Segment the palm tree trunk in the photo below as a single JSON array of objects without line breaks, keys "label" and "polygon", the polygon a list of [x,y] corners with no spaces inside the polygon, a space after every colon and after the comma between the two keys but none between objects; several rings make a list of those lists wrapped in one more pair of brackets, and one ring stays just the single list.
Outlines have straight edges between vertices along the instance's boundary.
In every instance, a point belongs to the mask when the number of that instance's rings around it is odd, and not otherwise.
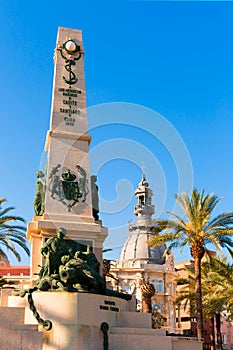
[{"label": "palm tree trunk", "polygon": [[221,316],[220,312],[216,312],[215,315],[216,320],[216,324],[217,340],[217,349],[219,350],[223,350],[222,343],[221,326]]},{"label": "palm tree trunk", "polygon": [[203,338],[203,319],[202,304],[202,300],[201,281],[201,259],[198,255],[194,256],[194,261],[195,281],[195,289],[196,303],[197,323],[197,335],[199,338]]},{"label": "palm tree trunk", "polygon": [[178,306],[177,310],[178,308],[178,328],[181,329],[181,305],[179,302]]},{"label": "palm tree trunk", "polygon": [[214,322],[214,317],[213,315],[210,319],[210,326],[211,332],[210,334],[211,346],[210,350],[216,350],[215,345],[215,337]]},{"label": "palm tree trunk", "polygon": [[149,297],[143,297],[142,300],[142,312],[145,313],[151,313],[152,311],[151,298]]}]

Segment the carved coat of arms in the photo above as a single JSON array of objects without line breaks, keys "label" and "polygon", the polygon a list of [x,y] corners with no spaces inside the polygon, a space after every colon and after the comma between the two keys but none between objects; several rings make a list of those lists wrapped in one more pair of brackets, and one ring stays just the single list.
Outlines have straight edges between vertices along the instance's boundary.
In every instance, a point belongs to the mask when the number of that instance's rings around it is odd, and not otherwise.
[{"label": "carved coat of arms", "polygon": [[80,200],[85,203],[88,192],[88,188],[87,184],[88,182],[86,172],[81,166],[77,165],[76,164],[77,174],[75,174],[69,169],[62,173],[61,165],[59,164],[55,167],[53,167],[49,177],[49,186],[48,188],[51,194],[51,196],[54,200],[58,200],[64,204],[68,209],[69,212],[73,206]]}]

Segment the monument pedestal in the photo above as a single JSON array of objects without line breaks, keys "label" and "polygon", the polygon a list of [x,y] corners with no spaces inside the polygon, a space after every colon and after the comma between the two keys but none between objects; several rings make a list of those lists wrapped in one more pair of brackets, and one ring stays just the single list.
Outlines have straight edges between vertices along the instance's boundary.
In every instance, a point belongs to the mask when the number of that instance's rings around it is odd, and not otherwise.
[{"label": "monument pedestal", "polygon": [[[151,328],[151,314],[145,313],[139,313],[131,311],[131,302],[118,298],[95,294],[79,293],[57,292],[35,292],[33,295],[34,303],[40,315],[43,319],[49,319],[53,324],[51,331],[44,331],[43,342],[43,350],[103,350],[104,336],[101,330],[101,325],[104,321],[109,326],[108,335],[108,350],[139,350],[143,349],[152,350],[187,350],[202,350],[202,342],[196,340],[167,336],[165,329],[160,329],[156,330]],[[36,324],[37,322],[27,304],[26,298],[11,296],[9,299],[9,306],[26,306],[25,322],[29,324]]]},{"label": "monument pedestal", "polygon": [[[39,272],[40,268],[39,266],[43,266],[43,257],[41,254],[41,248],[47,239],[56,235],[55,230],[61,227],[65,229],[67,232],[66,238],[71,239],[77,241],[82,244],[91,246],[99,262],[102,263],[102,248],[104,240],[107,236],[108,232],[107,228],[102,227],[100,222],[95,221],[93,217],[89,217],[87,221],[83,221],[77,215],[74,222],[74,215],[66,216],[59,215],[61,216],[53,219],[45,215],[41,216],[35,216],[32,221],[28,223],[27,237],[30,241],[31,245],[31,260],[30,264],[31,270],[31,279],[38,279],[34,274]],[[65,221],[64,217],[67,219]]]}]

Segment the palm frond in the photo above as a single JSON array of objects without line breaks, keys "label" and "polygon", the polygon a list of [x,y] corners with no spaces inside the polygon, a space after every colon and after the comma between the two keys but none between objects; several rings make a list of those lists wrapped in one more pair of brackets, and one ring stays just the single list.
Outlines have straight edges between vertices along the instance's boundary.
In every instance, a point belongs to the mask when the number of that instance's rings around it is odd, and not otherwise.
[{"label": "palm frond", "polygon": [[175,233],[164,233],[160,235],[155,235],[151,237],[148,241],[150,247],[158,246],[162,244],[166,243],[170,241],[173,241],[179,238],[179,235]]},{"label": "palm frond", "polygon": [[[20,255],[15,246],[21,247],[29,256],[29,250],[26,244],[26,235],[25,237],[26,227],[19,222],[24,223],[26,222],[21,216],[13,215],[9,215],[14,208],[13,206],[3,209],[1,205],[6,201],[5,197],[0,200],[0,245],[7,250],[13,253],[13,254],[19,262],[21,259]],[[4,251],[1,247],[0,253]]]},{"label": "palm frond", "polygon": [[226,213],[220,214],[211,220],[209,222],[207,227],[205,228],[209,230],[220,227],[228,227],[228,226],[233,224],[233,212],[228,212],[230,213]]}]

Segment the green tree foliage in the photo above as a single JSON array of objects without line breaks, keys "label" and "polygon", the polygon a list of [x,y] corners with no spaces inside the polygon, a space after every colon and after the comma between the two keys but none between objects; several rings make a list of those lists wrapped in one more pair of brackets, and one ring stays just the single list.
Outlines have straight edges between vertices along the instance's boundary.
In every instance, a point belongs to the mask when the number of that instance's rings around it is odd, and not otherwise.
[{"label": "green tree foliage", "polygon": [[203,302],[205,305],[206,314],[211,314],[217,311],[221,312],[223,309],[227,309],[230,301],[230,303],[232,299],[233,281],[233,267],[228,263],[226,258],[222,257],[213,259],[213,258],[208,261],[204,261],[202,265],[202,273],[203,295]]},{"label": "green tree foliage", "polygon": [[[211,318],[215,317],[217,336],[217,348],[222,350],[221,321],[220,317],[222,311],[227,310],[229,318],[233,316],[232,312],[233,304],[233,265],[228,262],[226,257],[218,257],[216,258],[206,257],[205,261],[201,264],[202,276],[202,292],[203,312],[205,317]],[[185,266],[187,277],[177,278],[177,283],[180,287],[176,302],[178,305],[182,303],[184,306],[189,307],[191,312],[195,312],[195,279],[194,268],[191,266]],[[213,345],[212,349],[215,349]]]},{"label": "green tree foliage", "polygon": [[[6,253],[6,250],[8,250],[13,253],[13,254],[20,263],[21,257],[16,247],[19,246],[29,255],[29,249],[26,244],[25,231],[26,233],[25,221],[22,217],[18,216],[11,215],[10,213],[15,207],[8,207],[3,210],[2,205],[7,199],[0,199],[0,256]],[[23,224],[18,224],[17,222],[21,223]]]},{"label": "green tree foliage", "polygon": [[190,248],[190,252],[194,260],[195,284],[195,298],[197,317],[197,333],[198,337],[203,337],[203,323],[202,300],[201,277],[201,261],[207,248],[205,247],[211,242],[218,251],[223,247],[233,247],[233,243],[231,237],[233,234],[233,212],[228,213],[224,213],[211,219],[212,212],[220,199],[212,194],[206,196],[203,190],[200,194],[195,188],[190,197],[186,192],[179,195],[175,195],[175,199],[178,203],[183,211],[184,217],[178,216],[177,214],[167,211],[168,214],[172,216],[172,219],[160,219],[155,222],[154,227],[154,235],[149,242],[151,247],[160,245],[165,243],[170,242],[167,248],[167,251],[179,246],[182,250],[187,244]]},{"label": "green tree foliage", "polygon": [[227,310],[229,318],[233,316],[233,265],[228,262],[226,257],[220,257],[222,258],[211,259],[207,261],[202,264],[202,273],[203,295],[203,301],[204,309],[207,314],[215,314],[216,323],[217,339],[217,349],[222,350],[221,322],[220,316],[222,311]]}]

